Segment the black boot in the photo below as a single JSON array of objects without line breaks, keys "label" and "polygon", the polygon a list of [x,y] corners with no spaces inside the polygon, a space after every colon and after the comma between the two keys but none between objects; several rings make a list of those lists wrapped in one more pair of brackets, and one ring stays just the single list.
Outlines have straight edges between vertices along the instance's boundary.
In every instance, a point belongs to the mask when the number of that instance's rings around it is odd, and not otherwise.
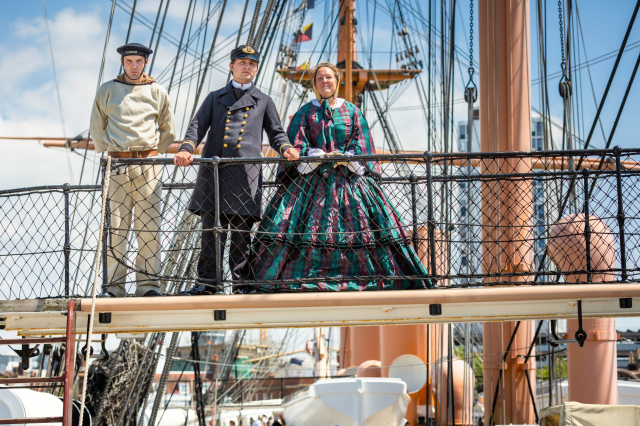
[{"label": "black boot", "polygon": [[233,294],[257,294],[258,290],[251,285],[236,285],[238,286],[234,286]]},{"label": "black boot", "polygon": [[194,296],[213,295],[217,295],[224,294],[224,292],[221,288],[217,288],[216,286],[205,285],[197,283],[190,289],[182,291],[178,293],[178,295],[187,296]]}]

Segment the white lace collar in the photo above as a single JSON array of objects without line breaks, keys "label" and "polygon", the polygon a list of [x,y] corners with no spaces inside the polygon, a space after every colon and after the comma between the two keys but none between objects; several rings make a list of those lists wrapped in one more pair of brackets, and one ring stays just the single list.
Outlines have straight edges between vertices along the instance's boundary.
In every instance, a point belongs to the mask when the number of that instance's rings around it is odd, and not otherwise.
[{"label": "white lace collar", "polygon": [[252,84],[251,82],[245,84],[241,84],[237,82],[234,80],[231,81],[231,82],[234,88],[239,88],[243,90],[246,90],[250,88]]},{"label": "white lace collar", "polygon": [[[337,98],[335,102],[331,107],[332,109],[336,109],[341,107],[344,103],[346,101],[342,98]],[[314,106],[319,107],[321,106],[321,103],[317,100],[319,99],[315,98],[311,100],[311,102]]]}]

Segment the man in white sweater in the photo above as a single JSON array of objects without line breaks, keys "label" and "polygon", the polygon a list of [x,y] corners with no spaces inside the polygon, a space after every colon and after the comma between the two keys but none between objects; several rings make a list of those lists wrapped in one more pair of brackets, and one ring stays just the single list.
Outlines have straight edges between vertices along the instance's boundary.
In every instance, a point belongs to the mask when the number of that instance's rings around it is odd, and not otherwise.
[{"label": "man in white sweater", "polygon": [[[112,158],[153,158],[166,151],[175,139],[175,123],[169,97],[165,89],[143,72],[152,50],[138,43],[131,43],[117,48],[125,72],[113,80],[104,83],[99,89],[92,109],[90,131],[96,151],[105,152]],[[122,297],[126,295],[125,283],[128,272],[127,247],[128,235],[132,220],[138,247],[135,265],[136,296],[161,296],[158,275],[160,271],[160,244],[162,165],[126,165],[112,170],[108,194],[109,198],[111,237],[107,243],[107,266],[109,287],[102,296]]]}]

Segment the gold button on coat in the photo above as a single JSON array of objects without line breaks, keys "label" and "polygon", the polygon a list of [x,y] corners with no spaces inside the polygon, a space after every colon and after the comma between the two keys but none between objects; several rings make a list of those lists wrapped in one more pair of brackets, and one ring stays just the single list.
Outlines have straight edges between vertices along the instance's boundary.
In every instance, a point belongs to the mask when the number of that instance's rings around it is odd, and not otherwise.
[{"label": "gold button on coat", "polygon": [[229,130],[229,127],[225,127],[225,130]]},{"label": "gold button on coat", "polygon": [[241,144],[237,144],[237,148],[241,148]]},{"label": "gold button on coat", "polygon": [[228,135],[224,135],[224,139],[227,139],[228,137]]},{"label": "gold button on coat", "polygon": [[241,129],[240,132],[243,133],[244,131],[244,129]]},{"label": "gold button on coat", "polygon": [[[248,116],[248,114],[244,114],[244,118],[247,118]],[[229,113],[230,115],[230,112]]]},{"label": "gold button on coat", "polygon": [[227,118],[226,123],[230,123],[230,120],[228,119]]},{"label": "gold button on coat", "polygon": [[231,111],[228,111],[228,115],[231,115]]},{"label": "gold button on coat", "polygon": [[224,147],[226,148],[227,146],[226,142],[223,146]]},{"label": "gold button on coat", "polygon": [[249,109],[249,107],[246,107],[247,112]]},{"label": "gold button on coat", "polygon": [[246,125],[246,121],[244,121],[243,120],[242,125]]},{"label": "gold button on coat", "polygon": [[241,141],[242,139],[242,137],[238,137],[240,138],[237,140]]}]

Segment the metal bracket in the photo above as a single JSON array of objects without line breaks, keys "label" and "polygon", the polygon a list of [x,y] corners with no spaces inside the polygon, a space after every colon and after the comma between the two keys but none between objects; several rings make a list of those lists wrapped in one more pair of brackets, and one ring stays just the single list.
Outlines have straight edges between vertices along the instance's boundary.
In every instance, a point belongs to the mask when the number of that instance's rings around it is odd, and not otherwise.
[{"label": "metal bracket", "polygon": [[99,323],[102,324],[110,324],[111,322],[111,312],[100,312],[99,315]]},{"label": "metal bracket", "polygon": [[578,299],[577,303],[578,311],[578,329],[575,334],[575,339],[560,339],[557,334],[556,330],[557,322],[556,320],[551,320],[551,333],[554,339],[549,339],[548,343],[553,347],[558,347],[559,344],[578,343],[581,348],[584,344],[587,338],[587,333],[583,330],[582,323],[582,301]]},{"label": "metal bracket", "polygon": [[578,329],[575,334],[575,338],[578,343],[580,347],[583,347],[585,341],[586,341],[587,337],[587,333],[583,330],[582,325],[582,302],[583,301],[579,300],[577,301],[578,307]]},{"label": "metal bracket", "polygon": [[633,299],[631,298],[620,298],[619,301],[619,305],[621,309],[631,309],[633,306]]},{"label": "metal bracket", "polygon": [[430,304],[429,307],[429,311],[430,315],[435,316],[441,315],[442,313],[442,308],[441,304]]},{"label": "metal bracket", "polygon": [[108,351],[106,347],[106,344],[107,334],[101,334],[101,353],[98,355],[92,357],[103,361],[107,361],[108,360],[110,356]]},{"label": "metal bracket", "polygon": [[38,349],[39,345],[37,345],[32,348],[27,344],[23,344],[21,349],[15,349],[12,347],[10,347],[17,355],[21,357],[21,365],[24,370],[27,370],[29,367],[29,358],[35,357],[40,354],[40,350]]}]

